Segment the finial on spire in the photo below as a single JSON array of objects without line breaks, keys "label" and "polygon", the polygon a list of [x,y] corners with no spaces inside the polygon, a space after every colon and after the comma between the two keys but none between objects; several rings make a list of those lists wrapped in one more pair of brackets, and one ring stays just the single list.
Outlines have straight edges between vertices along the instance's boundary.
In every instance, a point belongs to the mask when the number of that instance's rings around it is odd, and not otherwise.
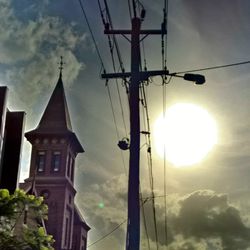
[{"label": "finial on spire", "polygon": [[62,76],[63,65],[65,64],[63,61],[63,56],[60,56],[60,63],[58,63],[59,65],[59,69],[60,71],[59,74],[60,79]]}]

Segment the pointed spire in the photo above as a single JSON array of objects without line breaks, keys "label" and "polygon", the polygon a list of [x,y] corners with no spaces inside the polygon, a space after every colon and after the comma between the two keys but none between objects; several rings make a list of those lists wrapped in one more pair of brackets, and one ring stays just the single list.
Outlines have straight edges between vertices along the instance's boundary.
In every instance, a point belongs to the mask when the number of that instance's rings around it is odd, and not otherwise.
[{"label": "pointed spire", "polygon": [[66,100],[65,93],[62,80],[62,73],[60,69],[60,71],[59,78],[56,86],[52,94],[48,104],[37,128],[38,130],[55,131],[61,131],[59,132],[68,131],[72,131],[71,121],[70,120],[68,108]]},{"label": "pointed spire", "polygon": [[70,139],[75,146],[76,152],[85,152],[81,144],[72,129],[67,103],[64,89],[63,85],[62,76],[63,65],[65,64],[62,57],[61,58],[59,70],[59,77],[55,88],[51,96],[46,108],[38,125],[36,129],[25,133],[26,138],[31,141],[38,136],[49,135],[55,135],[65,136]]},{"label": "pointed spire", "polygon": [[66,100],[64,88],[62,78],[63,65],[66,64],[63,62],[63,58],[64,57],[60,56],[59,69],[59,76],[56,87],[55,88],[52,94],[48,104],[37,128],[37,130],[45,130],[48,132],[52,132],[57,131],[59,132],[72,131],[72,128],[70,119],[69,112]]}]

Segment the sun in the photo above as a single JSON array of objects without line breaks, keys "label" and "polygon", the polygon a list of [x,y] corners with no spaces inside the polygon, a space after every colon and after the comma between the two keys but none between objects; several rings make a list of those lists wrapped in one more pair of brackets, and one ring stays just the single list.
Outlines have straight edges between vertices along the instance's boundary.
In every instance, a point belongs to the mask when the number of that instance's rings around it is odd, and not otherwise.
[{"label": "sun", "polygon": [[194,104],[188,103],[177,103],[166,110],[165,115],[161,114],[154,124],[154,139],[156,150],[161,157],[164,157],[164,150],[166,159],[172,163],[175,167],[185,167],[190,166],[199,162],[204,158],[217,142],[218,138],[217,124],[211,115],[203,108]]}]

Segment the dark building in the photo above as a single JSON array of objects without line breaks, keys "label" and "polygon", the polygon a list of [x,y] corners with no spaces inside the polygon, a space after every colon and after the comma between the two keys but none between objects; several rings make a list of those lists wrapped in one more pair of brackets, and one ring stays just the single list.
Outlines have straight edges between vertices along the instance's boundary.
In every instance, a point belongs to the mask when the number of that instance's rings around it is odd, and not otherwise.
[{"label": "dark building", "polygon": [[5,87],[0,87],[0,188],[4,188],[8,189],[12,194],[17,187],[18,183],[19,174],[20,166],[20,160],[23,137],[24,126],[25,114],[24,112],[12,112],[8,110],[6,106],[8,89]]},{"label": "dark building", "polygon": [[46,221],[46,229],[48,233],[53,235],[56,242],[54,246],[56,250],[85,250],[87,242],[87,233],[90,228],[81,216],[74,202],[76,192],[74,185],[75,160],[78,153],[84,152],[83,148],[72,128],[64,90],[61,72],[59,79],[37,128],[26,133],[25,136],[32,145],[30,172],[29,177],[21,187],[29,186],[35,189],[37,194],[45,197],[46,202],[48,205],[48,221]]}]

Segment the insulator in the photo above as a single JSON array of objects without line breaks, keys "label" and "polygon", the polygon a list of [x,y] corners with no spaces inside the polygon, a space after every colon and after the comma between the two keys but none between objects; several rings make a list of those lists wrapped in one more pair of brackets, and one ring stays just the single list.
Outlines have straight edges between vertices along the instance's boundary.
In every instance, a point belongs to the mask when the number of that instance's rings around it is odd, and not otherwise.
[{"label": "insulator", "polygon": [[146,13],[145,9],[142,9],[141,14],[141,19],[144,19],[146,14]]}]

